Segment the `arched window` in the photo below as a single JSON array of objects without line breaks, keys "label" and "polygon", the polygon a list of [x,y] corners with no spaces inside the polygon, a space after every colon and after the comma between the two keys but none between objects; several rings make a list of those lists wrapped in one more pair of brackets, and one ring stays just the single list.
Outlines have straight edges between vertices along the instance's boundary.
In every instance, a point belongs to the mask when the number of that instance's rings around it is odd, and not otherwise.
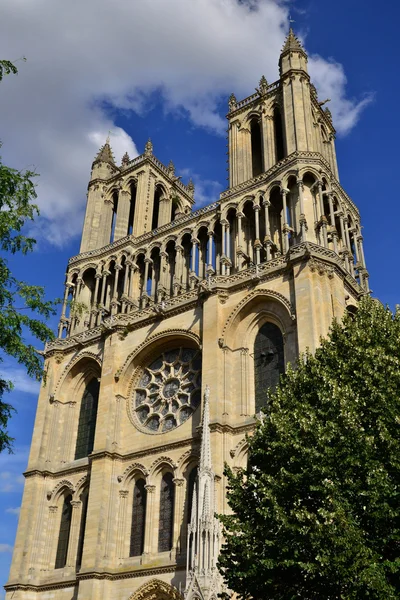
[{"label": "arched window", "polygon": [[281,114],[279,108],[275,106],[273,116],[274,126],[275,142],[276,156],[276,160],[279,161],[284,158],[284,150],[283,131]]},{"label": "arched window", "polygon": [[99,381],[94,377],[89,383],[86,388],[82,399],[79,418],[77,437],[75,455],[75,459],[86,457],[91,453],[93,449],[96,423],[99,391]]},{"label": "arched window", "polygon": [[253,119],[250,126],[251,136],[252,163],[252,176],[255,177],[263,172],[262,157],[262,145],[261,130],[260,123],[255,119]]},{"label": "arched window", "polygon": [[62,510],[58,541],[55,565],[55,569],[62,568],[66,565],[68,550],[70,533],[72,512],[72,507],[71,502],[73,497],[69,495],[65,497]]},{"label": "arched window", "polygon": [[152,221],[151,229],[153,230],[157,228],[158,227],[159,211],[160,199],[162,195],[162,189],[159,187],[157,187],[154,194],[153,206]]},{"label": "arched window", "polygon": [[110,238],[110,242],[111,244],[114,240],[115,234],[115,229],[117,216],[118,204],[118,193],[114,191],[113,198],[113,207],[111,227]]},{"label": "arched window", "polygon": [[79,533],[78,546],[77,551],[76,566],[77,570],[81,566],[82,560],[84,540],[86,523],[88,503],[88,490],[86,489],[81,496],[81,500],[82,504],[81,509],[81,519]]},{"label": "arched window", "polygon": [[280,374],[284,372],[284,354],[283,337],[279,327],[272,323],[266,322],[260,329],[256,337],[254,347],[255,390],[255,408],[257,414],[267,404],[268,398],[268,391],[273,391],[276,387],[279,381]]},{"label": "arched window", "polygon": [[174,501],[174,486],[172,473],[165,473],[162,478],[161,482],[160,499],[159,537],[158,540],[158,552],[164,552],[172,549],[173,535],[173,523]]},{"label": "arched window", "polygon": [[132,182],[130,189],[130,209],[128,221],[128,226],[127,235],[132,235],[133,233],[134,220],[136,204],[136,185]]},{"label": "arched window", "polygon": [[138,479],[135,483],[133,494],[133,502],[131,527],[130,548],[130,556],[139,556],[143,554],[144,546],[146,511],[147,491],[145,487],[145,479]]}]

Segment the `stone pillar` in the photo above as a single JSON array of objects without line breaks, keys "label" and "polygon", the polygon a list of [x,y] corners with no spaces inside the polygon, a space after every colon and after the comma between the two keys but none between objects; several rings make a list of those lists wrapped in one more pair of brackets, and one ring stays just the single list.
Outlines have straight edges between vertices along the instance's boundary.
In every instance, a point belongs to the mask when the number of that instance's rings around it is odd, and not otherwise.
[{"label": "stone pillar", "polygon": [[128,235],[128,226],[130,210],[130,193],[124,189],[119,192],[118,203],[115,230],[114,241],[118,240]]},{"label": "stone pillar", "polygon": [[237,219],[238,237],[237,258],[236,256],[237,267],[239,271],[242,270],[242,264],[241,257],[243,254],[243,241],[242,220],[244,216],[245,215],[241,212],[237,212],[236,215]]},{"label": "stone pillar", "polygon": [[230,229],[230,224],[228,220],[226,222],[226,249],[227,261],[226,274],[230,276],[231,264],[231,239],[230,234],[231,236]]},{"label": "stone pillar", "polygon": [[300,215],[299,222],[300,220],[301,238],[301,242],[307,241],[307,223],[304,208],[304,184],[302,179],[297,179],[298,193],[299,197],[300,211]]},{"label": "stone pillar", "polygon": [[255,240],[254,245],[256,256],[256,265],[260,264],[260,251],[261,247],[260,236],[259,213],[260,209],[260,205],[256,203],[253,206],[255,221]]},{"label": "stone pillar", "polygon": [[213,240],[214,232],[210,230],[208,232],[208,264],[207,271],[210,276],[214,273],[213,264]]},{"label": "stone pillar", "polygon": [[129,494],[128,490],[119,490],[119,509],[117,525],[117,559],[122,560],[125,556],[125,537],[126,523],[127,501]]},{"label": "stone pillar", "polygon": [[184,515],[183,516],[184,506],[184,479],[174,478],[173,481],[175,488],[174,518],[173,547],[179,555],[182,551],[182,548],[180,546],[180,533]]},{"label": "stone pillar", "polygon": [[264,208],[265,228],[265,233],[264,244],[266,252],[266,259],[268,262],[271,258],[271,243],[272,243],[270,231],[269,211],[270,203],[269,199],[263,197],[262,204]]},{"label": "stone pillar", "polygon": [[49,563],[52,559],[52,551],[54,546],[55,532],[55,527],[57,518],[58,506],[50,506],[49,509],[47,528],[46,541],[44,549],[43,562],[43,566],[45,570],[51,570],[54,568],[54,564]]},{"label": "stone pillar", "polygon": [[180,244],[176,244],[175,247],[176,252],[176,256],[175,260],[176,262],[175,266],[174,283],[174,295],[178,294],[180,290],[182,280],[183,254],[183,248]]},{"label": "stone pillar", "polygon": [[67,555],[66,566],[71,568],[75,568],[79,538],[81,520],[82,510],[82,502],[78,500],[71,501],[72,510],[72,514],[70,531]]},{"label": "stone pillar", "polygon": [[222,221],[221,219],[222,235],[222,261],[221,274],[224,275],[226,274],[226,238],[227,222],[224,218]]},{"label": "stone pillar", "polygon": [[318,188],[319,210],[319,218],[321,230],[321,239],[323,247],[328,247],[327,234],[327,220],[324,214],[323,194],[322,187],[322,181],[319,180],[317,183]]},{"label": "stone pillar", "polygon": [[337,235],[335,223],[334,210],[333,205],[333,201],[332,196],[334,195],[330,192],[329,191],[328,196],[330,215],[331,226],[332,230],[331,231],[333,242],[334,252],[338,253]]},{"label": "stone pillar", "polygon": [[144,554],[151,554],[153,550],[153,544],[154,538],[153,533],[155,503],[155,494],[156,486],[146,484],[145,488],[147,492],[146,518],[146,522],[144,540]]},{"label": "stone pillar", "polygon": [[147,298],[148,296],[147,289],[149,274],[149,265],[153,263],[152,259],[148,258],[145,258],[144,262],[145,264],[144,277],[142,294],[142,298]]},{"label": "stone pillar", "polygon": [[104,206],[101,218],[100,229],[98,237],[98,247],[102,247],[110,244],[112,223],[113,218],[114,204],[113,199],[105,199],[104,202]]},{"label": "stone pillar", "polygon": [[282,187],[281,191],[283,207],[283,251],[284,255],[289,249],[289,236],[288,238],[289,230],[289,225],[287,222],[287,202],[286,198],[287,196],[288,190]]}]

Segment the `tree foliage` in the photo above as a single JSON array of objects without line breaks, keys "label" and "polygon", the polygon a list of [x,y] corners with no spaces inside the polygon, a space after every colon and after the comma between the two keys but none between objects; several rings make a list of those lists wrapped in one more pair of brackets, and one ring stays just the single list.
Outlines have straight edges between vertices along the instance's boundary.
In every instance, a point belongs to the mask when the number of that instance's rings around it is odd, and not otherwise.
[{"label": "tree foliage", "polygon": [[393,313],[376,301],[366,298],[361,303],[355,316],[346,316],[341,324],[335,322],[328,337],[314,355],[305,354],[295,370],[289,367],[268,407],[268,412],[250,440],[248,468],[236,474],[226,467],[228,482],[228,502],[234,514],[221,517],[226,538],[220,557],[219,566],[229,587],[241,598],[284,600],[299,598],[306,600],[395,599],[400,595],[400,443],[399,439],[400,373],[400,311]]},{"label": "tree foliage", "polygon": [[[25,254],[33,249],[36,240],[24,234],[24,226],[39,214],[38,208],[34,203],[36,196],[34,180],[36,173],[29,170],[23,171],[4,165],[0,156],[0,333],[0,362],[4,361],[4,355],[11,356],[26,368],[29,375],[39,380],[42,375],[42,359],[32,344],[26,340],[32,338],[44,343],[53,337],[53,333],[45,322],[56,310],[56,302],[46,301],[43,287],[30,285],[14,277],[10,269],[8,257],[18,252]],[[8,381],[0,373],[0,452],[6,449],[11,452],[13,439],[8,435],[7,428],[8,421],[14,409],[11,405],[3,401],[4,393],[12,389],[12,382]],[[7,74],[17,74],[17,68],[9,61],[1,60],[0,65],[0,80]]]}]

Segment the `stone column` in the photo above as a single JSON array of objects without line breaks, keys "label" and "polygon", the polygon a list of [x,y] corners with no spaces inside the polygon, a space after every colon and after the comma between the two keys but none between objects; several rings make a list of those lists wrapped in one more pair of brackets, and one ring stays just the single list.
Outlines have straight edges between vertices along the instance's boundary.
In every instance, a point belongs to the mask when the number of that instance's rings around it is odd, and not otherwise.
[{"label": "stone column", "polygon": [[129,494],[128,490],[119,490],[119,509],[117,525],[117,559],[122,560],[125,556],[125,537],[126,523],[127,501]]},{"label": "stone column", "polygon": [[230,225],[229,221],[226,221],[226,249],[227,261],[226,274],[230,276],[231,262],[231,250]]},{"label": "stone column", "polygon": [[320,215],[319,216],[320,223],[322,236],[322,243],[324,247],[328,247],[327,234],[327,220],[324,213],[323,195],[322,186],[322,181],[319,180],[317,183],[318,188],[319,208]]},{"label": "stone column", "polygon": [[114,204],[113,199],[105,199],[104,202],[104,208],[102,213],[100,226],[98,240],[98,247],[102,247],[110,244],[113,215]]},{"label": "stone column", "polygon": [[301,238],[301,242],[307,242],[307,223],[304,210],[304,184],[302,179],[297,179],[298,193],[299,197],[300,211],[300,217],[299,222],[300,220]]},{"label": "stone column", "polygon": [[221,270],[221,274],[224,275],[226,274],[226,230],[227,222],[224,218],[220,223],[221,223],[222,233],[222,255],[221,259],[222,265]]},{"label": "stone column", "polygon": [[102,274],[98,272],[96,272],[95,279],[95,289],[93,298],[93,302],[91,307],[91,311],[89,324],[89,328],[90,328],[96,325],[98,310],[97,302],[99,289],[100,280],[102,279]]},{"label": "stone column", "polygon": [[147,492],[146,519],[145,531],[144,540],[144,554],[151,554],[153,551],[153,540],[155,543],[159,540],[154,540],[153,531],[153,527],[155,515],[154,516],[155,505],[155,494],[156,486],[146,484],[145,488]]},{"label": "stone column", "polygon": [[175,260],[176,262],[175,266],[174,283],[174,295],[177,295],[179,292],[181,287],[182,277],[183,248],[180,244],[176,244],[175,247],[176,252],[176,256]]},{"label": "stone column", "polygon": [[72,284],[71,282],[67,282],[65,285],[64,297],[62,306],[62,310],[58,329],[58,337],[61,338],[62,336],[66,321],[66,310],[67,306],[68,298]]},{"label": "stone column", "polygon": [[119,274],[123,267],[119,264],[115,264],[115,274],[113,291],[113,295],[111,301],[111,314],[113,315],[117,313],[118,311],[118,290]]},{"label": "stone column", "polygon": [[287,202],[286,198],[287,196],[288,190],[282,187],[281,191],[283,206],[283,251],[285,255],[289,249],[289,236],[288,238],[289,230],[289,225],[287,222]]},{"label": "stone column", "polygon": [[46,543],[45,542],[43,561],[43,566],[45,570],[52,570],[55,566],[49,562],[52,560],[52,552],[54,545],[55,533],[54,531],[57,518],[58,506],[50,506],[49,509],[47,528]]},{"label": "stone column", "polygon": [[161,291],[169,295],[170,291],[170,287],[168,279],[168,253],[163,249],[160,253],[160,281]]},{"label": "stone column", "polygon": [[213,240],[214,232],[210,230],[208,232],[208,264],[207,271],[210,276],[214,273],[213,264]]},{"label": "stone column", "polygon": [[76,563],[77,555],[77,551],[79,540],[79,536],[81,520],[82,508],[82,502],[78,500],[71,501],[72,511],[71,523],[69,539],[67,555],[66,564],[67,567],[74,568]]},{"label": "stone column", "polygon": [[179,555],[182,551],[182,548],[180,546],[180,533],[183,520],[184,496],[184,479],[178,478],[174,478],[173,482],[175,485],[174,527],[173,536],[173,547]]},{"label": "stone column", "polygon": [[264,208],[265,226],[265,235],[264,242],[266,253],[266,259],[268,262],[271,258],[271,245],[272,239],[271,241],[270,227],[269,214],[270,200],[264,197],[262,201],[262,204]]},{"label": "stone column", "polygon": [[329,207],[330,213],[330,217],[332,232],[331,230],[332,235],[334,250],[338,254],[337,234],[336,230],[334,213],[333,202],[332,198],[333,194],[330,192],[326,195],[328,195]]},{"label": "stone column", "polygon": [[347,247],[346,232],[345,234],[344,217],[343,212],[340,212],[339,215],[341,234],[343,248],[342,249],[342,253],[344,257],[346,271],[350,271],[349,262],[349,251]]},{"label": "stone column", "polygon": [[127,236],[128,234],[128,226],[130,210],[130,196],[129,192],[125,190],[121,190],[119,193],[115,229],[114,241],[118,240]]},{"label": "stone column", "polygon": [[255,240],[254,245],[256,256],[256,265],[260,264],[260,251],[261,247],[260,236],[259,213],[260,209],[260,205],[256,203],[256,204],[253,205],[254,214],[255,218]]},{"label": "stone column", "polygon": [[152,259],[148,258],[145,258],[144,262],[145,264],[144,277],[142,295],[142,299],[147,298],[148,298],[147,288],[149,275],[149,265],[153,263]]},{"label": "stone column", "polygon": [[244,216],[245,215],[241,212],[237,212],[236,215],[237,218],[238,236],[237,258],[236,259],[238,271],[242,270],[242,264],[241,257],[243,254],[243,241],[242,220]]}]

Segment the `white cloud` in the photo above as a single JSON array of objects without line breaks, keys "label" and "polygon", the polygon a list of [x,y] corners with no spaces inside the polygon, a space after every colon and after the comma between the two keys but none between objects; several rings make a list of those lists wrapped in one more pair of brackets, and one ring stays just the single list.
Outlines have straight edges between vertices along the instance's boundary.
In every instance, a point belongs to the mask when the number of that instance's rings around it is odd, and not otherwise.
[{"label": "white cloud", "polygon": [[13,546],[9,545],[11,544],[0,543],[0,553],[11,553],[13,550]]},{"label": "white cloud", "polygon": [[40,388],[40,383],[29,377],[26,373],[26,371],[20,368],[8,367],[3,371],[3,375],[9,380],[13,383],[13,390],[21,392],[28,394],[38,395]]},{"label": "white cloud", "polygon": [[[161,92],[166,110],[177,111],[185,110],[195,124],[220,132],[225,128],[224,118],[217,111],[218,101],[234,90],[238,98],[251,94],[263,72],[270,81],[277,79],[277,62],[287,27],[287,3],[283,0],[154,0],[131,1],[93,0],[61,2],[50,0],[3,0],[0,27],[0,56],[13,59],[26,54],[28,63],[19,63],[19,77],[8,77],[1,83],[0,112],[7,117],[2,124],[3,158],[10,164],[22,167],[35,166],[40,174],[38,202],[41,208],[40,233],[58,246],[80,232],[85,202],[85,197],[91,161],[110,128],[113,132],[112,145],[117,158],[126,150],[133,156],[138,153],[132,139],[112,123],[115,109],[144,111],[149,93]],[[347,99],[345,93],[346,80],[341,66],[320,57],[311,57],[310,66],[323,95],[330,94],[332,111],[339,131],[344,133],[354,125],[366,101],[359,103]]]},{"label": "white cloud", "polygon": [[18,516],[19,516],[20,512],[20,507],[11,507],[6,509],[5,512],[11,514]]}]

